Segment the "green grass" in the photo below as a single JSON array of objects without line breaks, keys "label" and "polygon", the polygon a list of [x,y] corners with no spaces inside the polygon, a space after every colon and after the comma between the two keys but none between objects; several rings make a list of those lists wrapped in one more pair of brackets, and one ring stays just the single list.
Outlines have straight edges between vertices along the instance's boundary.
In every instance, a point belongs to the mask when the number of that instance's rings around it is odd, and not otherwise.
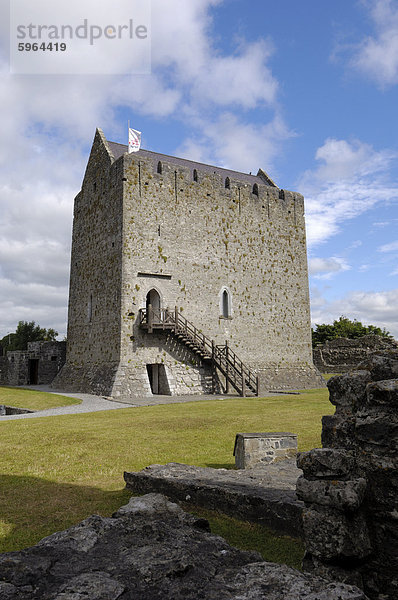
[{"label": "green grass", "polygon": [[341,373],[328,373],[326,374],[322,374],[322,375],[326,382],[327,381],[331,378],[335,376],[341,375]]},{"label": "green grass", "polygon": [[0,386],[0,404],[3,404],[19,408],[24,408],[32,410],[43,410],[57,407],[78,404],[82,403],[80,399],[71,398],[66,396],[32,390],[21,388],[8,387],[4,386]]},{"label": "green grass", "polygon": [[0,422],[0,447],[1,465],[0,488],[0,551],[16,550],[33,544],[46,535],[68,527],[93,513],[109,515],[128,500],[129,494],[124,488],[123,471],[136,471],[155,463],[179,462],[201,466],[234,468],[233,450],[235,434],[239,432],[262,431],[289,431],[298,433],[299,451],[320,446],[321,416],[334,412],[329,402],[327,389],[306,391],[298,396],[218,400],[125,409],[92,413]]},{"label": "green grass", "polygon": [[184,508],[198,516],[206,518],[209,522],[211,527],[211,531],[227,540],[229,544],[244,550],[259,552],[266,561],[286,564],[300,570],[305,548],[304,544],[301,540],[284,535],[277,535],[268,528],[262,525],[247,522],[243,522],[229,516],[194,506],[184,505]]}]

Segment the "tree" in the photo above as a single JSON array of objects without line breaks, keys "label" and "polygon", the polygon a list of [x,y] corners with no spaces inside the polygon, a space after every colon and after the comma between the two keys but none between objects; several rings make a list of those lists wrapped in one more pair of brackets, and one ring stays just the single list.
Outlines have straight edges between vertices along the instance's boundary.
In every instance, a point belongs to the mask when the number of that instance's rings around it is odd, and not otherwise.
[{"label": "tree", "polygon": [[15,333],[7,334],[0,342],[4,352],[12,350],[26,350],[28,342],[37,341],[55,341],[58,334],[54,329],[50,328],[48,329],[42,328],[34,322],[19,321]]},{"label": "tree", "polygon": [[319,344],[325,343],[326,341],[342,337],[346,338],[355,339],[369,334],[378,335],[384,337],[392,338],[391,334],[386,329],[371,325],[365,326],[359,321],[355,320],[351,320],[344,316],[340,316],[339,319],[334,321],[332,325],[326,324],[316,325],[314,331],[312,328],[312,343],[313,347]]}]

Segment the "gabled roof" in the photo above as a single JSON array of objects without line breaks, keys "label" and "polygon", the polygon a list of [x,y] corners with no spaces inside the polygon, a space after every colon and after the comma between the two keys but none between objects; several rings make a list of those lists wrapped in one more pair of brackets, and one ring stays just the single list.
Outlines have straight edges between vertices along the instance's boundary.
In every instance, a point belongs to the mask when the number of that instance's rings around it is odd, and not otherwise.
[{"label": "gabled roof", "polygon": [[[227,169],[193,161],[186,159],[175,157],[146,150],[141,149],[134,154],[139,158],[152,160],[156,165],[159,161],[170,163],[190,169],[195,169],[199,172],[204,172],[210,174],[218,174],[222,177],[241,181],[252,186],[256,183],[259,185],[267,185],[271,186],[271,180],[265,172],[263,178],[259,175],[253,175]],[[108,144],[116,160],[121,157],[124,153],[128,152],[128,146],[120,143],[108,141]]]}]

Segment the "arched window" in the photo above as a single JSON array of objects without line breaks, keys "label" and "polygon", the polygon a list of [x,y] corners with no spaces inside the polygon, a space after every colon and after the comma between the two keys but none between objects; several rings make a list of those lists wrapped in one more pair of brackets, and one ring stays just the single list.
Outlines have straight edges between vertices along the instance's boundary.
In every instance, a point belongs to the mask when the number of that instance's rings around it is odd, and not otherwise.
[{"label": "arched window", "polygon": [[162,174],[162,165],[161,161],[159,161],[157,167],[157,172],[158,174]]},{"label": "arched window", "polygon": [[196,169],[194,169],[193,172],[193,181],[198,182],[198,173]]},{"label": "arched window", "polygon": [[230,181],[229,177],[226,177],[225,182],[225,187],[226,189],[230,189]]},{"label": "arched window", "polygon": [[227,287],[223,287],[220,293],[220,316],[223,318],[228,319],[232,317],[232,311],[231,294]]},{"label": "arched window", "polygon": [[259,185],[255,184],[254,183],[252,193],[256,195],[257,196],[259,196],[259,191],[258,186]]}]

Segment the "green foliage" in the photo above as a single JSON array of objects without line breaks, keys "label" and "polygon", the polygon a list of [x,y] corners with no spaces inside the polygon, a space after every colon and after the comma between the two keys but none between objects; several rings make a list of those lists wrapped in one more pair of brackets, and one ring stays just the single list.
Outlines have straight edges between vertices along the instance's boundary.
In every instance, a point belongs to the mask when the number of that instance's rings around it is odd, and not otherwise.
[{"label": "green foliage", "polygon": [[6,334],[0,342],[4,352],[16,350],[26,350],[28,342],[39,341],[56,341],[56,337],[58,336],[58,332],[51,328],[48,329],[42,328],[34,322],[19,321],[17,328],[15,333]]},{"label": "green foliage", "polygon": [[327,340],[331,340],[342,337],[352,339],[359,338],[369,334],[378,335],[384,337],[392,338],[391,334],[384,328],[377,327],[372,325],[366,326],[359,321],[355,320],[351,320],[344,316],[340,316],[338,320],[334,320],[333,324],[322,324],[320,325],[316,324],[315,329],[312,329],[312,341],[313,347],[319,344],[324,344]]}]

